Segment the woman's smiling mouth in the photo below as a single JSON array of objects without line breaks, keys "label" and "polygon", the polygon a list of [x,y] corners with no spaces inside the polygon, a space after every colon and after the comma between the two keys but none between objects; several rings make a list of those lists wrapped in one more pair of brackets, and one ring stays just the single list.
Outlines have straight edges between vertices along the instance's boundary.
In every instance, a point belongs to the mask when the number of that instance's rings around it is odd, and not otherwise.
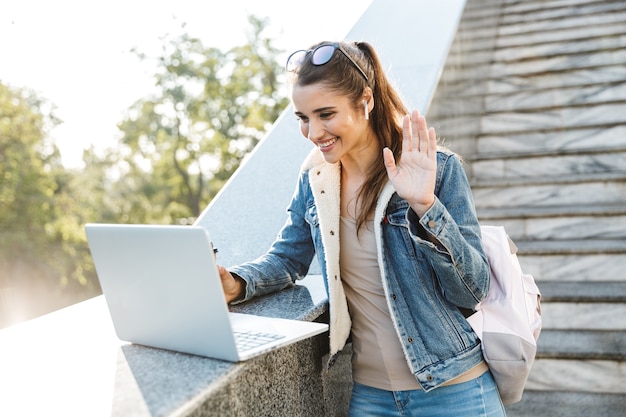
[{"label": "woman's smiling mouth", "polygon": [[324,142],[321,142],[317,144],[318,148],[322,151],[326,151],[330,149],[334,143],[335,143],[340,139],[337,137],[335,137],[331,139]]}]

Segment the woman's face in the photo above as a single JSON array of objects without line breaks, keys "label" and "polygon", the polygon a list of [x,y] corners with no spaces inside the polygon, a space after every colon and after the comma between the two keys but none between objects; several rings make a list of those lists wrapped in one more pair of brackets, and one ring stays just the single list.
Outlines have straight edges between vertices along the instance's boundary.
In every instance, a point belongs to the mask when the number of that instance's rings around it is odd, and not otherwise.
[{"label": "woman's face", "polygon": [[326,89],[323,85],[314,84],[303,86],[294,85],[292,92],[292,101],[295,109],[295,113],[299,120],[301,133],[313,143],[321,152],[326,162],[334,163],[346,158],[357,158],[359,152],[374,141],[367,138],[373,136],[368,134],[368,123],[364,116],[364,110],[357,111],[347,97]]}]

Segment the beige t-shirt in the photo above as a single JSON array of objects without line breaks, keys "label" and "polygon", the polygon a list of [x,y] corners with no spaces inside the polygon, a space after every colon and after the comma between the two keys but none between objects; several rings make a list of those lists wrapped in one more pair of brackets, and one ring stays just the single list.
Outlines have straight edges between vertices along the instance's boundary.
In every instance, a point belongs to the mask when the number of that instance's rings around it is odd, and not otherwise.
[{"label": "beige t-shirt", "polygon": [[421,387],[411,373],[394,327],[389,311],[382,284],[377,258],[377,251],[372,221],[362,227],[357,238],[355,220],[342,217],[340,236],[340,258],[341,274],[352,320],[352,332],[353,354],[352,364],[354,381],[376,388],[395,391],[421,389]]}]

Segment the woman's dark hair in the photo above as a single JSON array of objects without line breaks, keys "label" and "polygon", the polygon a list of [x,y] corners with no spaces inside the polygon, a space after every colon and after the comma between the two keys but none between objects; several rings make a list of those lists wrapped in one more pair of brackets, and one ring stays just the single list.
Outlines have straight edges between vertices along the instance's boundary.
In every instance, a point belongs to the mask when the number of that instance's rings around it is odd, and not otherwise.
[{"label": "woman's dark hair", "polygon": [[[357,231],[374,212],[378,197],[387,180],[387,174],[382,155],[382,150],[385,146],[391,149],[397,162],[400,158],[402,146],[402,118],[408,111],[396,89],[392,86],[387,78],[374,48],[367,42],[339,42],[344,51],[355,61],[367,76],[367,81],[354,64],[339,51],[336,51],[328,63],[321,65],[313,65],[309,55],[295,72],[294,85],[304,86],[321,83],[328,89],[349,98],[356,109],[363,109],[362,97],[366,87],[371,88],[374,101],[374,105],[369,117],[369,121],[378,139],[381,152],[379,162],[372,167],[365,182],[358,193],[357,199],[362,209],[356,216]],[[323,42],[311,47],[312,50],[317,46],[329,42]]]}]

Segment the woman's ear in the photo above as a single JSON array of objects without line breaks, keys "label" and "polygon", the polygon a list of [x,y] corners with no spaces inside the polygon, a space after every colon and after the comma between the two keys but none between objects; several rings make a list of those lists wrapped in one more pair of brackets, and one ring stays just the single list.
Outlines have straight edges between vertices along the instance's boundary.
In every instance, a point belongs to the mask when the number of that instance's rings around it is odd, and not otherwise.
[{"label": "woman's ear", "polygon": [[369,119],[369,113],[373,110],[374,106],[374,102],[373,95],[372,91],[370,87],[366,87],[363,93],[362,97],[362,101],[364,110],[364,114],[366,119]]}]

